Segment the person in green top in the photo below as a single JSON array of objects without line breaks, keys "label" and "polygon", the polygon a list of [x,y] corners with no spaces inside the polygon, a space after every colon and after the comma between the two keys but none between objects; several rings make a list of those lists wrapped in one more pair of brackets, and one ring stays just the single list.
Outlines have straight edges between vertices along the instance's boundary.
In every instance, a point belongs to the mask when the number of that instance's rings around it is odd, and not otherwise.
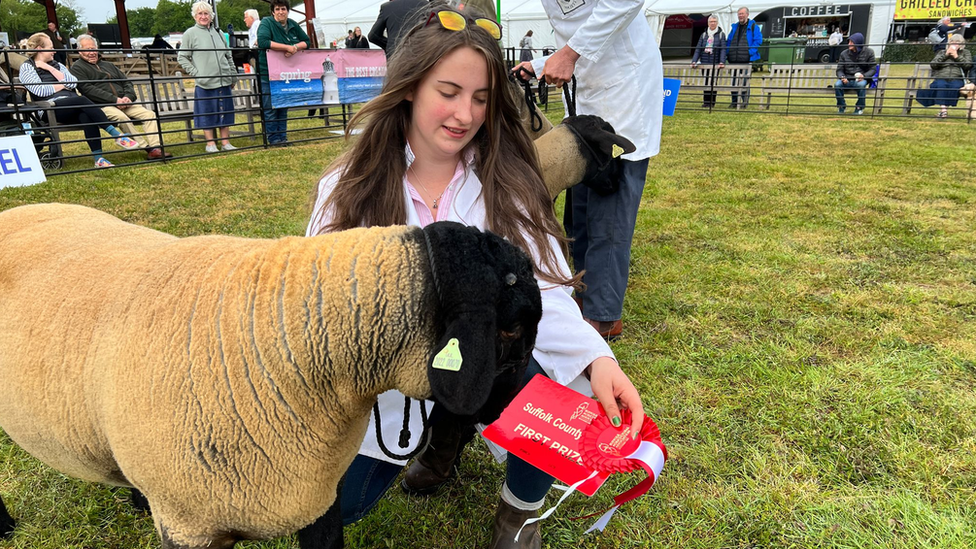
[{"label": "person in green top", "polygon": [[271,0],[272,16],[263,18],[259,27],[257,41],[259,50],[258,71],[262,86],[262,106],[265,117],[265,128],[269,145],[284,146],[287,141],[287,108],[272,108],[267,56],[267,50],[282,51],[287,58],[309,47],[310,39],[296,22],[288,18],[289,6],[286,0]]}]

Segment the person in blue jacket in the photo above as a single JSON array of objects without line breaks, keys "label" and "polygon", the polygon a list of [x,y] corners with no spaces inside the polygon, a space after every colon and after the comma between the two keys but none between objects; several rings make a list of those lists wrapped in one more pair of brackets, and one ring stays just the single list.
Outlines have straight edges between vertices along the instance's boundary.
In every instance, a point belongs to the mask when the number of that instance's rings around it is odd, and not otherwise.
[{"label": "person in blue jacket", "polygon": [[[749,10],[745,6],[737,11],[738,23],[733,25],[726,39],[727,51],[726,59],[728,64],[749,64],[758,62],[760,58],[759,48],[763,39],[761,30],[754,20],[749,19]],[[750,76],[743,76],[741,82],[737,82],[733,77],[730,108],[746,108],[749,100]],[[741,93],[741,104],[738,100]]]}]

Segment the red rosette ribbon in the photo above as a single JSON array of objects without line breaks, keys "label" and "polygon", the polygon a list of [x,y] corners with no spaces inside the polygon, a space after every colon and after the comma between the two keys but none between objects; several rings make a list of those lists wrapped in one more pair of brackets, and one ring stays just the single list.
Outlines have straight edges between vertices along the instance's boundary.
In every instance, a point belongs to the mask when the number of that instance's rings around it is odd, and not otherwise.
[{"label": "red rosette ribbon", "polygon": [[614,506],[576,519],[584,519],[605,513],[587,532],[598,530],[602,531],[616,510],[623,504],[644,495],[653,485],[662,470],[667,457],[667,451],[662,441],[659,429],[653,420],[645,415],[638,438],[632,438],[630,433],[631,415],[630,410],[622,410],[622,427],[614,427],[606,415],[602,415],[595,419],[584,432],[580,440],[579,446],[582,459],[585,465],[593,470],[609,473],[630,472],[643,468],[649,476],[632,488],[614,498]]}]

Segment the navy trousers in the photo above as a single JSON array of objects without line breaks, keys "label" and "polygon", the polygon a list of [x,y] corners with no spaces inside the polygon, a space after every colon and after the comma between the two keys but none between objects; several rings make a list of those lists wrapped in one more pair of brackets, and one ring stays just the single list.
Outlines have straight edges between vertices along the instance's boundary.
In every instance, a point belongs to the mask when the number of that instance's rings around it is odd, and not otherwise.
[{"label": "navy trousers", "polygon": [[[358,454],[347,471],[341,490],[340,499],[342,521],[345,526],[361,519],[378,503],[380,499],[392,486],[403,467],[399,465]],[[506,482],[513,495],[525,502],[535,502],[543,499],[554,481],[552,477],[520,459],[510,454],[507,459]],[[522,380],[522,387],[537,374],[546,375],[535,360],[531,359]]]},{"label": "navy trousers", "polygon": [[645,182],[649,159],[634,161],[624,161],[619,190],[609,196],[601,196],[581,184],[572,188],[572,228],[567,228],[569,236],[573,238],[572,253],[576,272],[585,270],[583,281],[586,285],[586,290],[580,294],[583,306],[583,316],[594,321],[614,321],[621,318],[625,293],[628,281],[632,239]]}]

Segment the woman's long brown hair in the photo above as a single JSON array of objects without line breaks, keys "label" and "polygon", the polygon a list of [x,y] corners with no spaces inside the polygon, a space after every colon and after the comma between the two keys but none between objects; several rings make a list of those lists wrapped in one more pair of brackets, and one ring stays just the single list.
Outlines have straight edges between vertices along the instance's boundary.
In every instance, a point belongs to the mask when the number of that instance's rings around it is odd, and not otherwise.
[{"label": "woman's long brown hair", "polygon": [[[436,62],[459,47],[469,47],[483,55],[488,66],[489,95],[485,122],[472,141],[475,151],[475,170],[481,181],[488,228],[539,259],[536,275],[550,283],[578,285],[580,276],[568,278],[559,270],[557,252],[548,244],[551,236],[565,249],[566,239],[554,214],[534,146],[521,125],[514,89],[508,83],[507,72],[499,45],[488,33],[469,20],[465,29],[458,31],[445,30],[437,22],[413,28],[400,43],[395,54],[388,62],[387,75],[380,95],[369,102],[351,119],[346,136],[353,146],[325,171],[340,170],[339,182],[317,216],[329,211],[333,213],[332,222],[320,230],[328,232],[366,226],[386,226],[406,223],[407,213],[402,182],[407,168],[405,155],[406,137],[411,121],[411,103],[406,99]],[[362,132],[355,140],[351,140],[352,128],[361,128]],[[539,246],[538,250],[531,249],[524,235]]]}]

